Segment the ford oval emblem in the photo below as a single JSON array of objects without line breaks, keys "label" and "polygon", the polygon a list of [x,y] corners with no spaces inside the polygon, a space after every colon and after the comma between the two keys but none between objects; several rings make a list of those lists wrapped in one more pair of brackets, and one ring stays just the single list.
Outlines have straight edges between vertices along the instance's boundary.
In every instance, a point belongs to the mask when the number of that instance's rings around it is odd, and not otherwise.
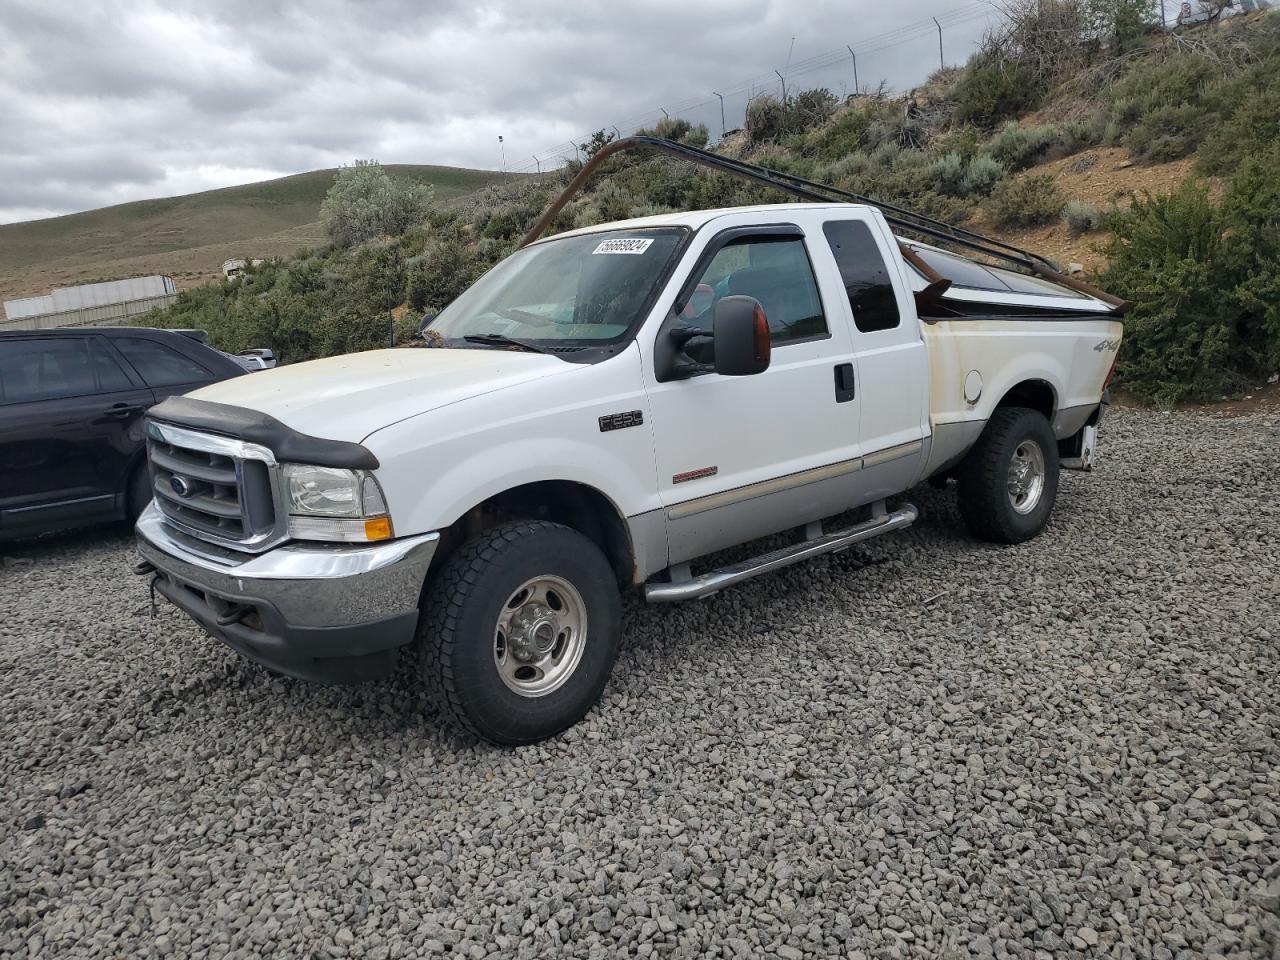
[{"label": "ford oval emblem", "polygon": [[193,486],[191,482],[188,478],[178,475],[172,475],[169,482],[172,490],[180,497],[185,498],[190,496],[193,491]]}]

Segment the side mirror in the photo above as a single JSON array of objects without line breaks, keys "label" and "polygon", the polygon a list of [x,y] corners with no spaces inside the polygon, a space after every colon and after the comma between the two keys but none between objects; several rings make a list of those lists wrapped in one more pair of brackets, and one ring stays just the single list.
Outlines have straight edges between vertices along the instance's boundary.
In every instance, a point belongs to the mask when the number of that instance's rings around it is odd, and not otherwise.
[{"label": "side mirror", "polygon": [[417,326],[417,336],[421,338],[429,325],[438,315],[437,311],[427,310],[423,315]]},{"label": "side mirror", "polygon": [[716,373],[727,376],[743,376],[759,374],[768,369],[771,359],[771,344],[769,327],[763,308],[756,299],[745,296],[726,296],[716,303],[713,323],[714,367]]}]

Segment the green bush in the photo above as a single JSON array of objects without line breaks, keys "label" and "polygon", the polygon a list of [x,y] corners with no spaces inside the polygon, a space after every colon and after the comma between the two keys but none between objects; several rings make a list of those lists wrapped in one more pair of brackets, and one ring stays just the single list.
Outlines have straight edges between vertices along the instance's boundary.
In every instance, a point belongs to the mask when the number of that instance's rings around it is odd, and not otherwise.
[{"label": "green bush", "polygon": [[788,125],[789,119],[785,105],[778,99],[770,95],[763,95],[753,98],[747,108],[745,120],[745,127],[749,140],[756,144],[777,140],[789,132]]},{"label": "green bush", "polygon": [[336,245],[347,247],[382,236],[394,236],[403,232],[410,226],[426,219],[431,209],[433,193],[432,187],[392,176],[375,161],[359,161],[340,169],[320,208],[320,218],[328,234]]},{"label": "green bush", "polygon": [[1153,163],[1171,161],[1194,153],[1207,133],[1212,121],[1202,107],[1190,105],[1160,107],[1145,115],[1129,132],[1126,139],[1131,156],[1135,159]]},{"label": "green bush", "polygon": [[993,190],[990,201],[992,214],[998,223],[1008,226],[1033,226],[1047,223],[1057,218],[1065,205],[1066,199],[1054,179],[1049,174],[1025,175],[1000,182]]},{"label": "green bush", "polygon": [[798,129],[805,130],[825,123],[834,113],[837,102],[836,97],[826,88],[812,88],[798,93],[792,100],[792,110],[795,115]]},{"label": "green bush", "polygon": [[1124,123],[1132,123],[1149,113],[1160,108],[1200,102],[1207,86],[1218,76],[1212,63],[1204,57],[1189,53],[1170,53],[1143,58],[1127,69],[1108,92],[1114,117]]},{"label": "green bush", "polygon": [[1205,138],[1198,159],[1198,168],[1206,174],[1222,175],[1230,172],[1242,164],[1245,159],[1280,141],[1280,62],[1272,62],[1250,72],[1219,92],[1216,100],[1230,111],[1226,120]]},{"label": "green bush", "polygon": [[786,137],[800,134],[825,122],[834,112],[836,101],[831,92],[822,87],[803,91],[783,101],[769,95],[758,96],[750,102],[746,115],[746,130],[751,144],[777,142]]},{"label": "green bush", "polygon": [[1006,118],[1036,108],[1040,94],[1040,85],[1033,71],[1015,61],[977,58],[966,67],[964,74],[955,87],[956,117],[959,121],[987,126]]},{"label": "green bush", "polygon": [[1103,215],[1096,205],[1079,200],[1073,199],[1066,202],[1061,213],[1061,217],[1072,236],[1079,236],[1083,234],[1100,228],[1103,222]]},{"label": "green bush", "polygon": [[433,242],[421,256],[409,262],[406,298],[412,310],[422,311],[428,308],[441,309],[463,292],[483,271],[485,266],[468,247],[465,236],[460,232],[454,232]]},{"label": "green bush", "polygon": [[1280,160],[1280,148],[1274,147],[1266,154],[1249,158],[1229,185],[1221,205],[1215,206],[1203,185],[1189,179],[1174,194],[1137,200],[1128,212],[1112,218],[1113,238],[1106,248],[1110,264],[1098,280],[1106,289],[1133,302],[1117,369],[1118,383],[1142,399],[1167,404],[1183,401],[1208,401],[1246,390],[1280,368],[1280,179],[1274,175]]}]

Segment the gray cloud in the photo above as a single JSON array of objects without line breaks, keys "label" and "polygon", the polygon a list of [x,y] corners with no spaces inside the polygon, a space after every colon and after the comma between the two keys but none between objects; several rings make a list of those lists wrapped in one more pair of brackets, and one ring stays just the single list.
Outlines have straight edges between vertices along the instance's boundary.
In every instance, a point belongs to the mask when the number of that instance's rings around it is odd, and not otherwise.
[{"label": "gray cloud", "polygon": [[936,36],[919,26],[935,15],[945,22],[948,62],[963,61],[986,25],[989,9],[975,2],[922,1],[888,5],[874,0],[652,0],[630,4],[584,4],[567,0],[494,0],[486,4],[408,0],[274,2],[270,0],[142,0],[129,4],[60,0],[0,0],[0,223],[245,182],[372,157],[388,163],[434,163],[491,168],[500,164],[497,136],[504,136],[509,167],[533,166],[537,154],[547,166],[593,129],[653,124],[667,110],[719,129],[719,106],[709,91],[725,92],[729,127],[739,125],[749,95],[778,88],[773,69],[783,70],[791,90],[823,84],[838,94],[852,89],[851,65],[838,53],[847,42],[858,49],[862,85],[885,79],[895,88],[919,83],[937,64]]}]

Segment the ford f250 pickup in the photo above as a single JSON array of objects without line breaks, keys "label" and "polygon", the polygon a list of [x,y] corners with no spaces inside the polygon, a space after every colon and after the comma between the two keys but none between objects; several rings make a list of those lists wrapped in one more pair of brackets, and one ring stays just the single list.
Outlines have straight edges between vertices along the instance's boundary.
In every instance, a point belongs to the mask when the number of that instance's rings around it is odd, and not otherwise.
[{"label": "ford f250 pickup", "polygon": [[[150,411],[147,427],[154,500],[136,524],[141,574],[213,636],[268,668],[302,678],[352,682],[387,674],[404,647],[416,650],[422,681],[446,717],[475,735],[503,745],[536,741],[566,729],[592,708],[606,683],[619,642],[621,590],[634,587],[651,603],[703,597],[760,574],[907,527],[918,512],[900,496],[923,480],[955,480],[960,513],[976,537],[1011,545],[1035,536],[1051,517],[1061,468],[1090,469],[1107,382],[1121,341],[1123,304],[1026,254],[890,207],[833,201],[835,190],[658,141],[640,143],[787,189],[808,201],[656,216],[534,239],[570,193],[553,205],[522,249],[497,265],[428,324],[423,348],[377,350],[281,367],[167,400]],[[719,565],[715,553],[789,530],[746,561]],[[957,244],[987,255],[985,261],[953,253]]]}]

